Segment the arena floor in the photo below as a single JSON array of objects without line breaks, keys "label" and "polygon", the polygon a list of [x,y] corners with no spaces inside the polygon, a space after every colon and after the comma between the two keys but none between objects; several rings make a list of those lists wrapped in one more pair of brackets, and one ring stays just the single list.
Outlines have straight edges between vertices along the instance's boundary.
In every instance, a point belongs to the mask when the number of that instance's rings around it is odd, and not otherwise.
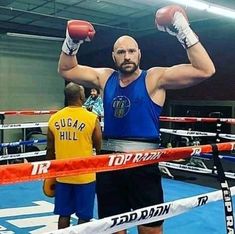
[{"label": "arena floor", "polygon": [[[57,226],[57,216],[53,215],[53,199],[45,196],[42,191],[42,181],[33,181],[35,182],[30,182],[12,185],[5,185],[0,187],[0,234],[24,234],[28,233],[35,234],[39,234],[53,230],[55,230]],[[223,201],[209,203],[202,207],[196,208],[188,212],[165,221],[164,230],[164,234],[210,234],[221,234],[226,233],[225,226],[225,221],[223,203]],[[214,188],[202,186],[185,182],[163,178],[163,185],[165,193],[165,200],[170,201],[188,197],[213,191],[215,190]],[[135,228],[129,229],[129,234],[135,234],[137,233]],[[76,223],[75,217],[72,222]],[[96,208],[95,210],[95,216],[97,216]]]}]

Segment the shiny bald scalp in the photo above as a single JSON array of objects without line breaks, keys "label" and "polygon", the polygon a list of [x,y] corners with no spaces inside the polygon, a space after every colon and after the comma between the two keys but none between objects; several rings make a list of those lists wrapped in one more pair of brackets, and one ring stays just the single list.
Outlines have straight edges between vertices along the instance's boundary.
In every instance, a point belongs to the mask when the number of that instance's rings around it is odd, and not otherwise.
[{"label": "shiny bald scalp", "polygon": [[119,37],[114,44],[113,49],[113,51],[115,51],[119,48],[123,46],[130,45],[135,48],[138,49],[139,49],[138,43],[136,41],[133,37],[126,35]]}]

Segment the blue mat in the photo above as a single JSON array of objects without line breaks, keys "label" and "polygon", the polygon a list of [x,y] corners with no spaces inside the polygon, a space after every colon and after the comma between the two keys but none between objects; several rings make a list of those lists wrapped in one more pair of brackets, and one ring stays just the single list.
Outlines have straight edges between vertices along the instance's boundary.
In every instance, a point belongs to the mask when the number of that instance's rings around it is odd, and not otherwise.
[{"label": "blue mat", "polygon": [[[42,192],[42,181],[34,181],[20,184],[0,186],[0,233],[11,234],[27,234],[25,233],[39,234],[56,229],[58,216],[53,215],[53,199],[45,196]],[[223,201],[219,201],[217,202],[210,203],[205,206],[193,209],[186,213],[166,220],[164,224],[164,234],[171,234],[221,234],[226,233],[224,212]],[[163,179],[163,184],[165,197],[165,201],[170,201],[210,192],[215,190],[214,189],[206,187],[188,183],[166,179]],[[137,234],[136,228],[131,228],[128,234]],[[76,223],[76,219],[74,217],[71,222]],[[95,217],[97,212],[95,208]]]}]

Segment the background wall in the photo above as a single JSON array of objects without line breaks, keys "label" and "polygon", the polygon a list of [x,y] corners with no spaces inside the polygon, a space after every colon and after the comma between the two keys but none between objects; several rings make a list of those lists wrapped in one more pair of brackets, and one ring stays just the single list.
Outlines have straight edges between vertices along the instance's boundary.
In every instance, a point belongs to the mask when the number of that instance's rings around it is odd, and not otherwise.
[{"label": "background wall", "polygon": [[[57,73],[57,65],[59,56],[61,49],[61,43],[48,41],[35,40],[7,37],[3,37],[0,41],[0,110],[40,110],[57,109],[62,107],[64,103],[63,93],[64,81]],[[34,122],[48,120],[49,116],[45,115],[39,116],[7,116],[4,123],[13,123]],[[17,139],[21,134],[21,130],[5,130],[5,141]]]}]

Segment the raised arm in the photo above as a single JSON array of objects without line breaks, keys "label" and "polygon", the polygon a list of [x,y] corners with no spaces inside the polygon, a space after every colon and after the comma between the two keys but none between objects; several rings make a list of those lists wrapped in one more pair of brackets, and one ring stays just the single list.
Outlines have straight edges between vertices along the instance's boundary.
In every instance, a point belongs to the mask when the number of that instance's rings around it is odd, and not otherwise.
[{"label": "raised arm", "polygon": [[[175,65],[175,66],[163,69],[159,77],[158,87],[165,89],[178,89],[195,85],[211,77],[215,72],[215,68],[213,63],[208,54],[204,48],[199,41],[198,37],[196,35],[192,30],[189,25],[186,14],[183,9],[177,6],[169,6],[159,10],[156,14],[156,23],[159,30],[167,32],[172,35],[177,37],[180,42],[187,51],[188,58],[190,63],[188,64]],[[155,67],[153,70],[157,70]],[[173,28],[174,30],[170,29]]]},{"label": "raised arm", "polygon": [[77,60],[76,55],[80,47],[84,41],[91,41],[95,34],[95,30],[91,24],[86,21],[76,20],[72,20],[68,22],[66,33],[66,38],[63,44],[58,66],[58,71],[63,78],[69,81],[72,81],[79,84],[83,85],[87,87],[93,87],[102,88],[107,78],[112,71],[111,69],[105,68],[94,68],[87,66],[79,65]]}]

